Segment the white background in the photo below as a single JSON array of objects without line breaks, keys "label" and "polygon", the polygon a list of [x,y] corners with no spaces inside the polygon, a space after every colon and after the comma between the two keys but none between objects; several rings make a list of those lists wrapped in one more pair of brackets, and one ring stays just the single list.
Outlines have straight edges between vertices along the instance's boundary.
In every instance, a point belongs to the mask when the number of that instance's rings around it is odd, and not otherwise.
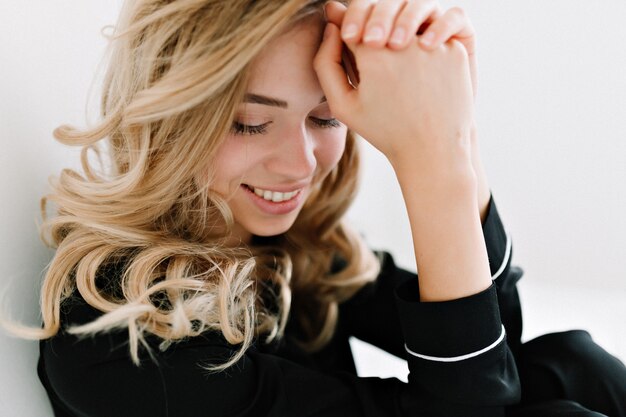
[{"label": "white background", "polygon": [[[626,219],[626,47],[626,3],[619,1],[590,2],[582,0],[524,1],[443,1],[445,9],[458,4],[467,11],[478,34],[479,88],[476,111],[482,154],[497,205],[514,245],[513,262],[526,270],[521,289],[526,324],[524,339],[549,331],[578,327],[587,328],[606,349],[626,360]],[[0,0],[0,173],[0,286],[8,290],[3,307],[19,319],[36,326],[39,320],[37,302],[42,271],[52,254],[39,243],[37,227],[39,197],[46,192],[47,176],[57,174],[62,167],[77,165],[77,152],[55,143],[50,132],[64,122],[84,127],[87,93],[106,44],[99,29],[115,22],[120,0],[33,0],[24,2]],[[414,265],[409,227],[396,179],[384,158],[364,144],[365,164],[361,193],[349,215],[372,247],[391,251],[400,265],[411,269]],[[35,372],[38,344],[10,338],[0,333],[0,408],[3,416],[50,416],[51,412]],[[354,340],[360,374],[403,376],[403,364]],[[90,121],[98,113],[90,111]]]}]

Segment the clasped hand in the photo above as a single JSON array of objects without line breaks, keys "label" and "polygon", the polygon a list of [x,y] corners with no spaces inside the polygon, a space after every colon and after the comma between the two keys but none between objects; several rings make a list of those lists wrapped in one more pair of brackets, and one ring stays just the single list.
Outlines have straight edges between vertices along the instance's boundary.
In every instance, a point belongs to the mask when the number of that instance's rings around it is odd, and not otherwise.
[{"label": "clasped hand", "polygon": [[[324,39],[315,58],[314,66],[333,115],[381,151],[397,170],[397,165],[408,164],[421,167],[422,173],[427,176],[455,168],[471,168],[470,131],[473,125],[473,107],[476,88],[476,69],[474,31],[462,9],[453,8],[443,13],[435,0],[380,0],[377,4],[367,0],[353,0],[347,8],[343,4],[333,1],[326,4],[327,25]],[[342,62],[342,49],[344,43],[352,54],[358,71],[359,84],[356,89],[349,83]]]}]

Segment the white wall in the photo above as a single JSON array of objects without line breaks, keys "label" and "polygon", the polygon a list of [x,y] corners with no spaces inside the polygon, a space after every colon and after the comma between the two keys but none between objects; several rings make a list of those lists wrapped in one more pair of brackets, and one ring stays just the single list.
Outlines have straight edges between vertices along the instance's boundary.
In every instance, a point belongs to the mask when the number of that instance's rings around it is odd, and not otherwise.
[{"label": "white wall", "polygon": [[[526,270],[525,280],[564,286],[585,286],[623,292],[626,288],[626,219],[626,77],[626,49],[620,44],[626,37],[626,3],[618,1],[590,2],[583,0],[567,0],[510,2],[502,0],[462,1],[443,1],[445,8],[458,4],[468,12],[477,31],[480,80],[477,115],[482,154],[499,210],[514,240],[514,261]],[[38,198],[45,192],[47,176],[58,172],[61,167],[76,164],[76,153],[54,142],[50,132],[61,123],[85,124],[84,111],[88,89],[105,44],[99,32],[104,25],[114,23],[120,0],[38,0],[22,1],[0,0],[0,114],[0,281],[1,287],[11,283],[9,310],[30,324],[38,324],[37,295],[42,270],[51,255],[39,243],[35,223],[38,216]],[[410,233],[399,190],[389,167],[381,156],[365,145],[365,171],[361,194],[350,215],[374,247],[390,249],[402,266],[413,266]],[[0,336],[0,410],[11,410],[5,415],[36,416],[51,415],[34,371],[37,354],[36,344]],[[616,331],[624,333],[623,323]]]},{"label": "white wall", "polygon": [[[68,123],[85,126],[85,107],[89,86],[105,46],[99,28],[114,23],[120,2],[108,0],[91,1],[71,0],[58,1],[40,0],[24,1],[0,0],[0,71],[0,214],[0,289],[11,283],[8,291],[10,304],[5,306],[16,317],[33,325],[39,325],[38,304],[38,289],[43,269],[51,256],[38,239],[36,224],[38,219],[39,199],[46,191],[47,179],[49,175],[58,173],[62,166],[76,166],[77,153],[53,141],[51,133],[59,124]],[[35,371],[38,348],[36,343],[9,338],[0,331],[0,414],[4,416],[42,417],[53,415]]]}]

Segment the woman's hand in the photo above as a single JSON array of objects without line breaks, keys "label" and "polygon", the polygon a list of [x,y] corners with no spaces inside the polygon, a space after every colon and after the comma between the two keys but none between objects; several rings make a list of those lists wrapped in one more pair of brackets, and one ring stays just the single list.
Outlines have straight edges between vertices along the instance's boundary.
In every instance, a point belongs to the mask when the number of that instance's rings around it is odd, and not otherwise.
[{"label": "woman's hand", "polygon": [[[374,48],[387,47],[394,50],[401,50],[407,47],[411,40],[415,38],[414,34],[420,35],[420,46],[426,50],[431,50],[438,47],[443,43],[451,39],[455,39],[462,43],[468,54],[473,96],[475,99],[477,92],[477,71],[475,31],[469,19],[463,10],[459,8],[452,8],[444,13],[436,1],[425,0],[420,2],[402,3],[402,9],[398,8],[398,3],[379,3],[376,8],[370,3],[368,7],[372,13],[377,13],[376,21],[383,27],[383,32],[386,36],[377,41],[368,40],[365,44]],[[486,221],[491,193],[487,177],[480,155],[475,123],[471,131],[472,164],[477,180],[477,193],[479,210],[482,223]],[[353,13],[346,18],[347,7],[343,4],[336,1],[329,1],[325,6],[325,13],[327,21],[333,23],[343,30],[347,24],[351,22],[356,24],[358,29],[356,39],[360,39],[365,31],[374,25],[372,15],[365,29],[364,14]],[[394,41],[394,32],[399,29],[407,35],[400,42]],[[432,34],[432,41],[429,46],[424,40],[428,34]]]},{"label": "woman's hand", "polygon": [[[491,285],[489,265],[477,208],[477,176],[472,166],[473,107],[474,91],[469,66],[469,56],[464,44],[454,39],[441,39],[430,47],[424,48],[420,36],[407,35],[395,48],[376,47],[388,44],[393,23],[405,22],[407,31],[413,31],[432,15],[437,16],[437,8],[434,1],[410,0],[403,9],[400,0],[382,0],[374,6],[364,0],[352,0],[340,24],[343,34],[351,23],[358,23],[354,36],[345,36],[347,46],[354,56],[360,80],[357,89],[351,86],[342,67],[342,40],[338,25],[328,22],[324,38],[313,64],[331,110],[335,116],[385,154],[393,166],[404,197],[412,233],[416,262],[420,276],[419,296],[421,301],[440,301],[456,299],[479,293]],[[363,31],[379,24],[383,35],[376,40],[365,35],[365,43],[360,42]]]},{"label": "woman's hand", "polygon": [[[444,13],[437,1],[432,0],[412,1],[381,1],[375,4],[370,1],[352,0],[356,7],[351,8],[349,14],[345,5],[336,1],[329,1],[325,6],[326,19],[342,29],[342,38],[346,41],[358,42],[362,40],[364,44],[375,48],[386,46],[397,51],[406,48],[414,39],[416,34],[420,35],[420,45],[426,50],[431,50],[452,39],[461,42],[467,51],[472,82],[472,88],[474,99],[477,93],[477,69],[475,31],[469,19],[463,10],[455,6]],[[382,28],[382,37],[378,39],[367,38],[367,33],[374,27]],[[352,37],[346,36],[347,28],[351,23],[357,28]],[[430,37],[431,41],[427,42]]]},{"label": "woman's hand", "polygon": [[[314,66],[330,107],[334,115],[386,155],[396,170],[401,166],[410,166],[413,173],[429,178],[433,175],[465,172],[469,174],[471,170],[470,143],[470,131],[473,119],[473,98],[467,51],[461,43],[453,39],[427,50],[421,46],[418,37],[414,37],[401,49],[375,48],[357,41],[351,40],[345,43],[354,56],[360,77],[360,84],[356,90],[349,84],[342,66],[342,40],[337,25],[329,23],[326,29],[326,36],[314,61]],[[364,0],[354,0],[346,10],[342,29],[349,19],[362,13],[367,17]],[[369,27],[370,20],[379,16],[373,12],[361,23],[363,27]]]}]

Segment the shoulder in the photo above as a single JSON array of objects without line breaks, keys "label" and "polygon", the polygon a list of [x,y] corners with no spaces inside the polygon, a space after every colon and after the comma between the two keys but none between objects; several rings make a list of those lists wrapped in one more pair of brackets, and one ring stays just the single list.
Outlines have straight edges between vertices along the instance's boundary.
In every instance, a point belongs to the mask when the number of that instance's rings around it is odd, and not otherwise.
[{"label": "shoulder", "polygon": [[219,332],[211,332],[165,345],[162,339],[148,334],[139,345],[140,364],[135,364],[130,355],[128,328],[119,328],[80,337],[68,332],[68,327],[88,323],[101,318],[105,314],[89,304],[76,292],[62,303],[62,328],[56,336],[40,343],[40,376],[51,397],[76,410],[80,410],[85,415],[122,415],[149,416],[164,415],[164,410],[169,409],[170,415],[188,415],[189,410],[199,410],[208,407],[219,415],[228,415],[252,399],[255,386],[257,369],[246,356],[237,364],[220,373],[209,373],[205,368],[209,365],[226,363],[236,352],[237,346],[229,345]]}]

